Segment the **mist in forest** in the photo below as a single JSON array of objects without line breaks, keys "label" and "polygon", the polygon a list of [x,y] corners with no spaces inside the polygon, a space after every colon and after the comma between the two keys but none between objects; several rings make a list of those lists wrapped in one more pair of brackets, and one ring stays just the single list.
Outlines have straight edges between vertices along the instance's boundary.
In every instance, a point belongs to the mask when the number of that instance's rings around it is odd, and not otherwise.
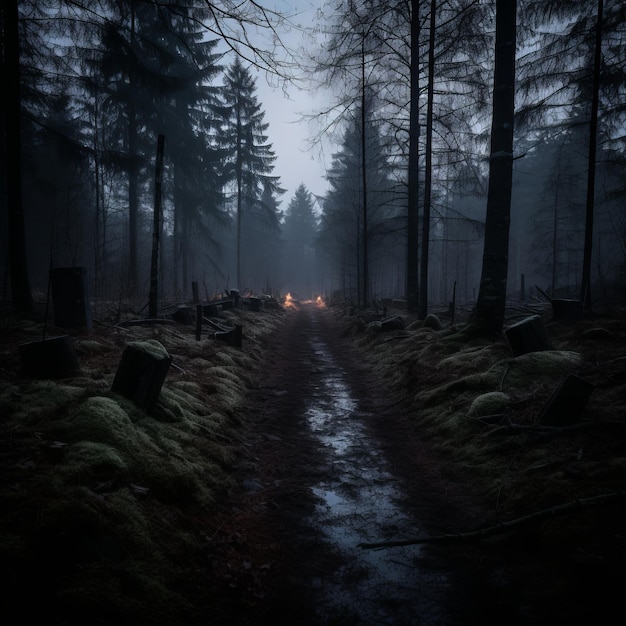
[{"label": "mist in forest", "polygon": [[[45,299],[51,267],[85,267],[92,299],[147,301],[154,259],[155,211],[159,214],[157,263],[160,304],[189,301],[193,281],[206,301],[235,289],[244,294],[294,294],[303,300],[321,295],[351,302],[407,298],[407,266],[425,267],[428,307],[446,307],[452,298],[469,307],[476,301],[481,281],[489,175],[496,3],[455,0],[446,3],[371,1],[354,10],[342,0],[304,11],[287,3],[276,12],[244,2],[235,14],[188,2],[64,3],[15,2],[2,9],[3,41],[18,43],[19,65],[6,53],[2,59],[10,97],[3,98],[3,214],[0,238],[3,301],[11,299],[18,277],[10,269],[22,260],[34,300]],[[587,2],[567,5],[518,1],[515,85],[515,122],[508,258],[507,297],[523,300],[540,296],[535,287],[561,298],[581,298],[585,246],[591,254],[591,295],[607,306],[626,298],[626,196],[625,12],[621,1]],[[259,82],[267,73],[302,102],[303,85],[315,90],[315,106],[325,96],[325,107],[305,112],[316,122],[311,142],[331,142],[322,194],[313,195],[304,183],[286,190],[276,157],[289,149],[289,138],[274,135],[265,113],[274,105],[260,98]],[[417,81],[417,181],[413,196],[409,193],[411,81]],[[409,211],[417,210],[419,235],[417,259],[408,259]],[[157,136],[164,135],[163,172],[157,173]],[[418,72],[410,72],[411,45],[418,45]],[[281,49],[281,34],[285,41],[305,40],[307,46]],[[419,11],[419,32],[411,39],[412,11]],[[20,243],[16,220],[23,219],[23,250]],[[12,184],[17,174],[22,180],[17,193]],[[252,23],[257,37],[245,39]],[[156,202],[157,176],[162,194]]]}]

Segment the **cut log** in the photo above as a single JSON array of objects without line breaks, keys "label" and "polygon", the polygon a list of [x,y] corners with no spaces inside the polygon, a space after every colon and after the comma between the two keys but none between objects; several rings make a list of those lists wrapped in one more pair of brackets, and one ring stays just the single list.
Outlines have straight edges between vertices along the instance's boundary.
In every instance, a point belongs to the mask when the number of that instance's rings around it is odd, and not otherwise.
[{"label": "cut log", "polygon": [[54,313],[54,324],[61,328],[87,328],[90,332],[93,327],[86,275],[86,269],[82,267],[63,267],[52,269],[50,275]]},{"label": "cut log", "polygon": [[515,356],[538,351],[551,350],[552,346],[546,330],[539,315],[532,315],[508,328],[505,332],[510,345]]},{"label": "cut log", "polygon": [[563,426],[573,424],[580,421],[585,407],[595,385],[571,373],[566,377],[553,393],[540,412],[538,422],[543,425],[550,426]]},{"label": "cut log", "polygon": [[131,400],[139,407],[149,411],[153,408],[157,401],[164,381],[172,361],[171,357],[161,343],[155,340],[149,340],[129,343],[125,348],[113,382],[111,390]]},{"label": "cut log", "polygon": [[49,338],[39,341],[28,342],[19,346],[22,371],[23,376],[30,378],[47,379],[56,379],[70,377],[78,371],[78,364],[74,349],[72,337],[64,335],[59,337]]}]

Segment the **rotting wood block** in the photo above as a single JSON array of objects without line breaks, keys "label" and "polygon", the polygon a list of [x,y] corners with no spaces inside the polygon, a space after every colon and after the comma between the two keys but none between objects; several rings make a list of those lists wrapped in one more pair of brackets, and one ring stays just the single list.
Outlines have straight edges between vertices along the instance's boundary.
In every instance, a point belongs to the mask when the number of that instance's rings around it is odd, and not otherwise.
[{"label": "rotting wood block", "polygon": [[505,332],[510,345],[515,356],[519,356],[527,353],[548,350],[552,350],[552,345],[540,316],[536,315],[532,315],[508,328]]},{"label": "rotting wood block", "polygon": [[571,373],[561,383],[553,393],[539,414],[538,421],[541,425],[554,426],[563,426],[577,423],[581,418],[588,399],[596,385]]},{"label": "rotting wood block", "polygon": [[157,401],[172,359],[160,342],[153,340],[131,342],[125,348],[113,382],[111,390],[131,400],[139,407],[149,411],[153,408]]},{"label": "rotting wood block", "polygon": [[30,378],[49,379],[67,378],[73,375],[79,370],[77,359],[74,351],[73,338],[67,335],[56,337],[39,340],[19,345],[19,350],[23,376]]}]

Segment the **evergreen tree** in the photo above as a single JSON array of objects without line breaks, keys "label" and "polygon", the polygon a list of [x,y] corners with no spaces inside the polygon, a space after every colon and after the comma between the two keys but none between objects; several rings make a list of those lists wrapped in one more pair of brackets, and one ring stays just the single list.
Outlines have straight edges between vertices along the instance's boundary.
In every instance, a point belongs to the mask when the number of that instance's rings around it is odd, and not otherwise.
[{"label": "evergreen tree", "polygon": [[247,277],[243,266],[242,251],[244,231],[247,216],[254,213],[267,224],[277,224],[276,206],[263,200],[283,193],[278,177],[272,175],[275,156],[266,134],[269,124],[264,121],[264,113],[256,95],[256,83],[249,70],[243,64],[241,58],[237,57],[225,74],[223,96],[225,105],[221,127],[219,131],[219,145],[225,150],[224,182],[230,190],[230,197],[234,202],[233,211],[236,224],[236,276],[238,289],[243,287],[243,279]]},{"label": "evergreen tree", "polygon": [[282,228],[284,243],[284,278],[289,290],[303,296],[311,297],[311,286],[314,269],[314,246],[317,236],[317,219],[315,214],[313,197],[304,184],[300,184],[296,190],[285,212]]},{"label": "evergreen tree", "polygon": [[[220,88],[211,84],[222,68],[217,64],[218,56],[214,51],[218,41],[204,41],[204,32],[197,26],[197,18],[202,15],[194,8],[179,6],[175,10],[165,7],[159,8],[159,19],[152,33],[152,40],[159,58],[160,75],[163,84],[162,95],[157,111],[158,117],[157,128],[169,134],[167,154],[173,191],[172,198],[174,292],[183,298],[190,285],[189,272],[197,271],[207,262],[216,262],[212,226],[219,221],[223,205],[220,175],[220,152],[214,142],[221,109]],[[182,277],[182,295],[178,284]]]},{"label": "evergreen tree", "polygon": [[387,256],[383,250],[390,241],[396,241],[393,236],[398,217],[398,200],[394,193],[394,184],[389,175],[389,167],[383,142],[375,119],[366,114],[365,147],[365,157],[368,200],[368,226],[364,233],[362,217],[363,201],[363,185],[362,166],[363,162],[362,123],[361,110],[357,109],[351,123],[347,124],[340,151],[335,154],[330,168],[326,174],[330,189],[323,202],[323,212],[320,230],[320,245],[330,256],[328,260],[335,273],[335,281],[348,297],[356,296],[357,303],[361,303],[365,292],[363,285],[365,277],[363,271],[363,238],[368,237],[369,268],[379,276],[378,284],[385,282],[381,269]]}]

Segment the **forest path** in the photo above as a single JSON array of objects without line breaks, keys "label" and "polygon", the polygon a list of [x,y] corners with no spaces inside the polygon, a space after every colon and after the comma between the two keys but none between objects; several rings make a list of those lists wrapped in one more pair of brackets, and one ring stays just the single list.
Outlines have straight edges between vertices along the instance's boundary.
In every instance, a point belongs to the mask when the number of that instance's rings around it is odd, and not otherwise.
[{"label": "forest path", "polygon": [[458,525],[459,511],[444,496],[449,487],[410,428],[401,408],[362,359],[327,311],[305,304],[298,311],[290,311],[267,356],[267,365],[249,402],[248,429],[237,475],[241,489],[234,497],[226,547],[230,550],[231,570],[227,575],[231,592],[220,596],[224,623],[251,624],[468,624],[467,585],[451,574],[451,559],[434,556],[423,547],[406,547],[377,551],[361,550],[359,542],[399,539],[435,531],[433,525],[445,524],[444,529]]}]

